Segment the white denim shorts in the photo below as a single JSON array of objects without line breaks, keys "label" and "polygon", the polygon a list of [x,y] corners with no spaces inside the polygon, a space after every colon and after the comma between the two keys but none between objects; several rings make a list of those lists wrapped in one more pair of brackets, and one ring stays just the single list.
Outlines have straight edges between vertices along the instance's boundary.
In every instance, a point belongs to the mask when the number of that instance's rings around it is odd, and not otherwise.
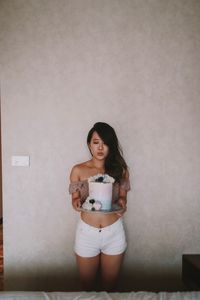
[{"label": "white denim shorts", "polygon": [[77,227],[75,241],[74,250],[76,254],[82,257],[92,257],[96,256],[102,252],[103,253],[109,255],[117,255],[123,253],[126,249],[127,245],[124,228],[122,219],[120,218],[114,223],[108,226],[102,228],[98,228],[91,226],[80,219]]}]

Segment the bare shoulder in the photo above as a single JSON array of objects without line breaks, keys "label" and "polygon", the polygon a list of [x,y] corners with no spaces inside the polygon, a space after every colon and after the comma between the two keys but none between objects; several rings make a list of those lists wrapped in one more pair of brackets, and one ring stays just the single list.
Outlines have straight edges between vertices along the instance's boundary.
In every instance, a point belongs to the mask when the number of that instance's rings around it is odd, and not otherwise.
[{"label": "bare shoulder", "polygon": [[83,175],[85,172],[85,171],[88,167],[88,162],[84,162],[79,164],[74,165],[71,171],[70,176],[70,181],[73,182],[77,181],[82,180],[83,176]]}]

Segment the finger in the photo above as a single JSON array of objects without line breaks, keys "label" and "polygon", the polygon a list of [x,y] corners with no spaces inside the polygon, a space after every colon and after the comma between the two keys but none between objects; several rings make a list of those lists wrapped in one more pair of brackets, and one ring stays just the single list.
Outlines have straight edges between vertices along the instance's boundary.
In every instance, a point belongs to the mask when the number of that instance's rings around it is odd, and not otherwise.
[{"label": "finger", "polygon": [[126,207],[121,209],[123,210],[119,212],[116,212],[116,214],[120,217],[122,217],[126,210]]},{"label": "finger", "polygon": [[81,205],[80,207],[80,203],[75,203],[74,202],[73,207],[76,211],[80,211]]},{"label": "finger", "polygon": [[80,203],[81,202],[77,203],[76,208],[79,212],[80,211],[81,205]]},{"label": "finger", "polygon": [[117,216],[122,217],[123,215],[123,213],[117,213]]}]

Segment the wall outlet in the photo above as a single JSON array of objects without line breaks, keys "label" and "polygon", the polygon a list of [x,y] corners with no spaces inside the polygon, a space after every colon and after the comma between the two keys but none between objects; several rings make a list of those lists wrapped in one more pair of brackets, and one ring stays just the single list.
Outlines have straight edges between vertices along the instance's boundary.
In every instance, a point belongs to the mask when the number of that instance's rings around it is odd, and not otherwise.
[{"label": "wall outlet", "polygon": [[11,165],[14,166],[29,167],[30,167],[30,157],[28,156],[12,156],[11,161]]}]

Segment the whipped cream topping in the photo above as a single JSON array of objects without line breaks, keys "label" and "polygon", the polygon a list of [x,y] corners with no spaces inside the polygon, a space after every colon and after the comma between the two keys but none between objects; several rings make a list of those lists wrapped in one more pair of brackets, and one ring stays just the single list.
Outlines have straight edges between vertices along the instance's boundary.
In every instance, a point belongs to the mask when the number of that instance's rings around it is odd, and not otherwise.
[{"label": "whipped cream topping", "polygon": [[115,179],[107,174],[100,174],[99,172],[99,174],[92,176],[88,178],[88,182],[92,182],[107,183],[114,183],[115,181]]}]

